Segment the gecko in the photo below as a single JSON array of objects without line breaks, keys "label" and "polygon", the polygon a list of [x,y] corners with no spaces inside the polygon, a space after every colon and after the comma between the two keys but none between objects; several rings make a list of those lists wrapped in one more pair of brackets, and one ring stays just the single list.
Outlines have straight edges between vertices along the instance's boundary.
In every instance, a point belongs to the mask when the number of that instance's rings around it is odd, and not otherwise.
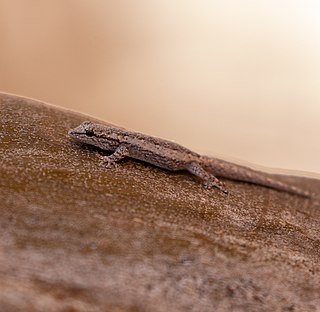
[{"label": "gecko", "polygon": [[218,179],[218,177],[250,183],[297,195],[304,197],[311,197],[310,193],[293,185],[287,184],[270,177],[265,173],[253,169],[216,158],[201,155],[186,148],[174,142],[113,126],[99,124],[88,121],[85,121],[77,127],[68,131],[68,137],[74,141],[91,145],[112,153],[111,155],[102,157],[107,168],[111,168],[122,159],[128,157],[145,162],[164,169],[172,171],[176,171],[185,170],[201,179],[204,183],[204,187],[211,188],[215,187],[227,195],[228,193],[224,183]]}]

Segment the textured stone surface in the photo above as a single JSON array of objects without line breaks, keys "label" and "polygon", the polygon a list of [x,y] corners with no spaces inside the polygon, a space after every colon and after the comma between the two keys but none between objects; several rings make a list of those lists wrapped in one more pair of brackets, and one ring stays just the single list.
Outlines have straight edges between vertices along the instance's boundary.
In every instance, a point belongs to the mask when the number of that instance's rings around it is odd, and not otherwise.
[{"label": "textured stone surface", "polygon": [[[320,218],[319,195],[313,201],[253,185],[225,180],[231,195],[226,197],[218,191],[204,189],[200,183],[187,173],[171,173],[137,161],[127,160],[120,163],[116,169],[105,170],[99,162],[97,149],[75,145],[66,138],[67,130],[90,118],[25,98],[0,93],[0,311],[320,311]],[[319,194],[320,181],[306,178],[280,177]]]}]

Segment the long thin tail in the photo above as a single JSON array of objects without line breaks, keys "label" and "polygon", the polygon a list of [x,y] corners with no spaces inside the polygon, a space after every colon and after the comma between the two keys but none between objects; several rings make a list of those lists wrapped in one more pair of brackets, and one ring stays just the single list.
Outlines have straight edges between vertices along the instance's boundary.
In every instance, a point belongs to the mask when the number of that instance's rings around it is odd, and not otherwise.
[{"label": "long thin tail", "polygon": [[260,172],[247,167],[231,163],[223,160],[212,158],[205,156],[201,156],[201,165],[207,170],[211,172],[216,176],[234,180],[242,181],[260,185],[281,191],[305,197],[311,197],[310,193],[295,186],[287,184],[270,177],[267,173]]}]

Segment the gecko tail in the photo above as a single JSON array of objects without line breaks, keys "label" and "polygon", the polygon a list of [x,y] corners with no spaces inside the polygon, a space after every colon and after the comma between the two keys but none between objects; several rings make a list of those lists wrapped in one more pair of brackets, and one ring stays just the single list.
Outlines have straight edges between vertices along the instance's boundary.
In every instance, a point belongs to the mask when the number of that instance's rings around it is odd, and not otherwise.
[{"label": "gecko tail", "polygon": [[201,162],[202,166],[207,170],[213,173],[215,176],[240,181],[251,183],[263,186],[277,190],[308,198],[312,197],[311,193],[305,190],[299,188],[293,185],[288,184],[280,181],[275,178],[271,178],[268,173],[264,173],[247,167],[231,163],[223,160],[212,158],[205,156],[201,156]]}]

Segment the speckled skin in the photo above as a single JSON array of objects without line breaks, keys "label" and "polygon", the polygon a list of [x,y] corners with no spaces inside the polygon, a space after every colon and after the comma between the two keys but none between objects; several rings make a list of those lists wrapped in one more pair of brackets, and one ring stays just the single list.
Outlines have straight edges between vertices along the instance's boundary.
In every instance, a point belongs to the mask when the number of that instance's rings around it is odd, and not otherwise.
[{"label": "speckled skin", "polygon": [[215,176],[236,180],[257,184],[278,190],[306,197],[310,197],[309,193],[294,186],[286,184],[271,178],[264,173],[256,171],[252,169],[214,158],[200,155],[180,145],[173,142],[112,126],[108,126],[85,121],[79,126],[73,129],[69,130],[68,135],[73,140],[92,145],[108,151],[114,152],[112,155],[104,157],[107,167],[110,167],[123,158],[128,157],[140,160],[171,171],[186,170],[202,179],[207,187],[216,187],[226,194],[228,193],[223,183]]}]

